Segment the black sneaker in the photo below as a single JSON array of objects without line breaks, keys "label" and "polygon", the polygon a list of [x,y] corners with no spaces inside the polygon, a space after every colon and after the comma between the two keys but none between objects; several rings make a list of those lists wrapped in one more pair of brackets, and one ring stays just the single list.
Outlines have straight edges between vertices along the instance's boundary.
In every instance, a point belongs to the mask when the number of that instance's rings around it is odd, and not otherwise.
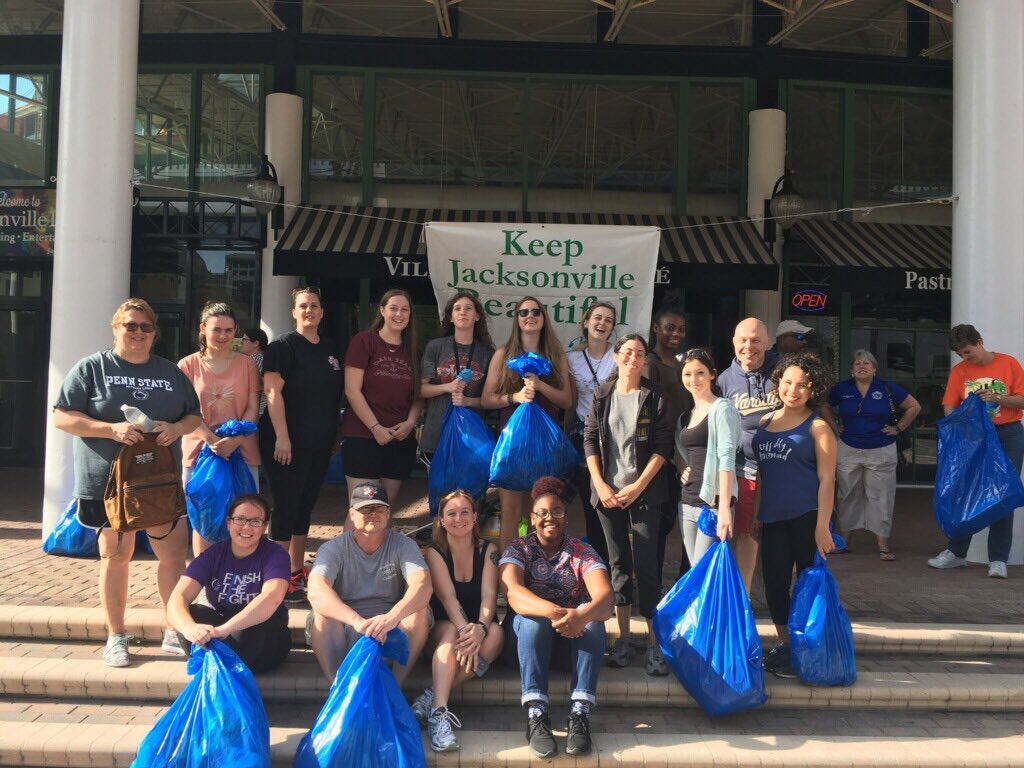
[{"label": "black sneaker", "polygon": [[567,732],[566,755],[586,755],[590,753],[592,746],[588,714],[570,712],[567,724]]},{"label": "black sneaker", "polygon": [[792,666],[790,648],[787,644],[781,643],[773,648],[765,657],[763,663],[764,670],[780,678],[787,679],[794,679],[798,676]]},{"label": "black sneaker", "polygon": [[526,735],[530,749],[533,755],[542,758],[552,757],[557,754],[557,747],[552,734],[550,719],[547,712],[530,718],[528,721]]},{"label": "black sneaker", "polygon": [[291,574],[287,591],[283,602],[290,604],[299,604],[307,602],[307,585],[305,568],[301,570]]}]

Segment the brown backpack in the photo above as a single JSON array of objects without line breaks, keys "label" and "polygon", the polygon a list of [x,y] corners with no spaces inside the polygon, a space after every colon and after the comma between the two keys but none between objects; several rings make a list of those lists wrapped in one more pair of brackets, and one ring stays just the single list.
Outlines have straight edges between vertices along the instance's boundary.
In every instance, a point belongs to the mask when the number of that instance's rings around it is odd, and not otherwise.
[{"label": "brown backpack", "polygon": [[120,534],[132,531],[162,526],[175,521],[185,514],[186,506],[179,468],[170,447],[156,444],[156,435],[147,434],[142,441],[132,445],[122,445],[112,465],[104,494],[105,511],[112,529]]}]

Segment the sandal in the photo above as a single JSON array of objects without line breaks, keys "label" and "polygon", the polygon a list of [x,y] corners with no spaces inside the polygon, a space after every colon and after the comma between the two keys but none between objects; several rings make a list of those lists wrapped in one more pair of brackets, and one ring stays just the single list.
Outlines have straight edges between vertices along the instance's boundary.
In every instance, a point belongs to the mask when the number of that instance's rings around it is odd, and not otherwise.
[{"label": "sandal", "polygon": [[887,550],[879,550],[879,556],[881,561],[890,562],[897,560],[895,556],[891,551]]}]

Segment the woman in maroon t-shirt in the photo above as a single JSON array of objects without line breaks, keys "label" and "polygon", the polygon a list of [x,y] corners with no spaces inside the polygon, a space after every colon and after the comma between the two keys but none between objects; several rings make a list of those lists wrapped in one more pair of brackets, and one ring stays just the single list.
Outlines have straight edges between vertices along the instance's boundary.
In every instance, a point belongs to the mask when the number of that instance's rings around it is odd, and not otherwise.
[{"label": "woman in maroon t-shirt", "polygon": [[349,404],[341,424],[343,464],[350,496],[356,486],[369,481],[382,484],[391,500],[396,499],[402,482],[409,477],[415,461],[416,443],[414,428],[422,410],[418,356],[411,298],[404,290],[394,289],[383,294],[378,306],[378,313],[369,330],[355,335],[349,344],[344,363],[345,394]]}]

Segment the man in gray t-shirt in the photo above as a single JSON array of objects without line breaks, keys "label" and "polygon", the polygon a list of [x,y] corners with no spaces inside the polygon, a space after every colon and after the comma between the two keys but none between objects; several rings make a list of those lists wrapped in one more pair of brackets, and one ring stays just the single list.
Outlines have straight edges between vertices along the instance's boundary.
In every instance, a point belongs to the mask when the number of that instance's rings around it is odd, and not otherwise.
[{"label": "man in gray t-shirt", "polygon": [[390,508],[386,491],[378,483],[368,482],[357,486],[352,493],[349,512],[354,528],[325,543],[318,551],[308,579],[308,598],[312,609],[309,628],[312,648],[326,676],[332,682],[348,650],[363,634],[383,642],[389,630],[398,627],[408,636],[409,658],[407,665],[394,667],[395,680],[401,685],[422,651],[429,633],[428,603],[432,592],[428,569],[415,542],[389,528]]}]

